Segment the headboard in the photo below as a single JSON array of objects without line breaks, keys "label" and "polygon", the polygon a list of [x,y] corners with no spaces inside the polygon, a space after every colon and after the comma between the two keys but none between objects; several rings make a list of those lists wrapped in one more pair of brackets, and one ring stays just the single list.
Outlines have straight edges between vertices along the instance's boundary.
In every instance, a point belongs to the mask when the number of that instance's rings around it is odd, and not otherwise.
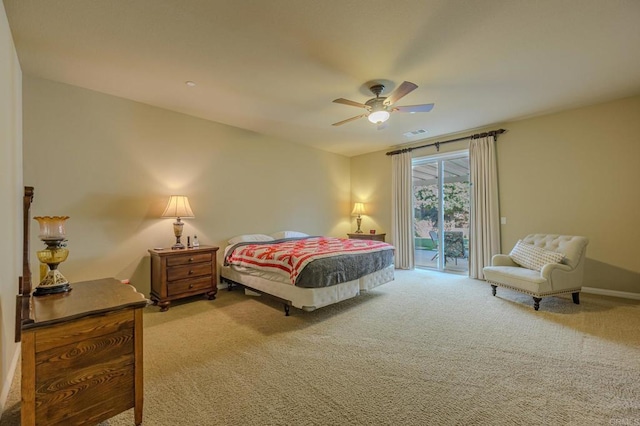
[{"label": "headboard", "polygon": [[31,321],[30,314],[30,299],[32,287],[32,279],[30,265],[30,208],[33,200],[34,188],[29,186],[25,186],[23,200],[23,258],[22,275],[19,279],[19,288],[16,303],[15,343],[21,341],[21,333],[22,325]]}]

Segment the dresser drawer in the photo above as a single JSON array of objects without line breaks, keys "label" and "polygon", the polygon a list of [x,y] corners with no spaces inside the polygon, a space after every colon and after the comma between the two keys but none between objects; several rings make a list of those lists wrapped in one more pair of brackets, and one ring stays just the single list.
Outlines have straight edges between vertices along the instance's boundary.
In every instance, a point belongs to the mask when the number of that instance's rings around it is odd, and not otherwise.
[{"label": "dresser drawer", "polygon": [[167,268],[167,281],[173,281],[195,277],[203,276],[208,275],[212,275],[212,263],[195,263],[197,264],[182,266],[178,266]]},{"label": "dresser drawer", "polygon": [[185,265],[204,262],[212,262],[212,253],[195,253],[193,254],[187,254],[179,256],[174,256],[167,259],[167,266],[170,267],[180,265]]},{"label": "dresser drawer", "polygon": [[169,297],[183,294],[188,293],[193,291],[204,290],[212,288],[212,279],[209,275],[209,277],[203,277],[172,282],[167,284],[168,295]]}]

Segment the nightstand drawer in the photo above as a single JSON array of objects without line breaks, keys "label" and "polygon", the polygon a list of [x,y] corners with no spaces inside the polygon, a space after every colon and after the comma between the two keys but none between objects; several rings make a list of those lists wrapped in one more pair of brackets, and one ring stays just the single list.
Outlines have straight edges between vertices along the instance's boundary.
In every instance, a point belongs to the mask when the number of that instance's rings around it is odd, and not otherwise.
[{"label": "nightstand drawer", "polygon": [[208,276],[212,276],[212,263],[198,263],[197,264],[167,268],[167,281],[173,281],[208,275]]},{"label": "nightstand drawer", "polygon": [[208,277],[204,277],[184,280],[172,282],[167,284],[168,297],[184,294],[193,291],[204,290],[212,288],[212,280],[210,276]]},{"label": "nightstand drawer", "polygon": [[193,253],[195,254],[190,254],[178,256],[174,256],[167,259],[167,265],[168,267],[180,265],[186,265],[195,263],[206,262],[212,262],[212,253],[201,253],[197,254]]}]

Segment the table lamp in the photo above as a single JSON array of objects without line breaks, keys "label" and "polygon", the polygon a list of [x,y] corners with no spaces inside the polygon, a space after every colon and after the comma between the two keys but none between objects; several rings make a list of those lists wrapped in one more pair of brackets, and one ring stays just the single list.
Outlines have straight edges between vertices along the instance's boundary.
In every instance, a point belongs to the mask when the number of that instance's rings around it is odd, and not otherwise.
[{"label": "table lamp", "polygon": [[34,296],[39,296],[67,292],[71,290],[69,282],[58,269],[58,265],[67,259],[69,251],[66,247],[66,241],[64,223],[70,217],[66,216],[38,216],[33,218],[38,221],[40,229],[40,233],[38,237],[46,244],[47,248],[37,251],[37,257],[42,264],[48,266],[48,271],[34,291]]},{"label": "table lamp", "polygon": [[176,239],[176,243],[170,248],[174,250],[179,249],[184,249],[185,247],[180,241],[184,224],[181,220],[181,218],[193,218],[195,217],[188,201],[188,197],[183,195],[171,195],[166,208],[161,217],[164,218],[176,218],[176,222],[173,223],[173,228]]},{"label": "table lamp", "polygon": [[360,229],[361,227],[361,220],[362,222],[361,216],[362,214],[366,214],[365,210],[364,205],[363,203],[355,203],[354,208],[352,212],[352,216],[357,216],[357,229],[354,233],[362,233],[364,232]]}]

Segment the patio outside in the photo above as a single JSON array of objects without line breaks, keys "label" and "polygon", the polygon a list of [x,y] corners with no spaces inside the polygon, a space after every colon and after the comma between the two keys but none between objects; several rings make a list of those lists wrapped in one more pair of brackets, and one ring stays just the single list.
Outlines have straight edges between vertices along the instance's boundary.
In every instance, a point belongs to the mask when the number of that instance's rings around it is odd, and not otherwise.
[{"label": "patio outside", "polygon": [[[439,201],[440,193],[438,183],[438,168],[437,163],[426,163],[414,165],[413,169],[414,173],[413,192],[414,196],[414,224],[415,256],[416,266],[439,269],[438,261],[440,256],[438,248],[440,244],[444,244],[444,260],[442,265],[443,271],[464,273],[468,271],[470,203],[468,158],[463,158],[443,161],[443,216],[439,211]],[[440,227],[444,232],[444,238],[440,237],[439,231]],[[443,226],[439,227],[439,220],[443,220]]]}]

